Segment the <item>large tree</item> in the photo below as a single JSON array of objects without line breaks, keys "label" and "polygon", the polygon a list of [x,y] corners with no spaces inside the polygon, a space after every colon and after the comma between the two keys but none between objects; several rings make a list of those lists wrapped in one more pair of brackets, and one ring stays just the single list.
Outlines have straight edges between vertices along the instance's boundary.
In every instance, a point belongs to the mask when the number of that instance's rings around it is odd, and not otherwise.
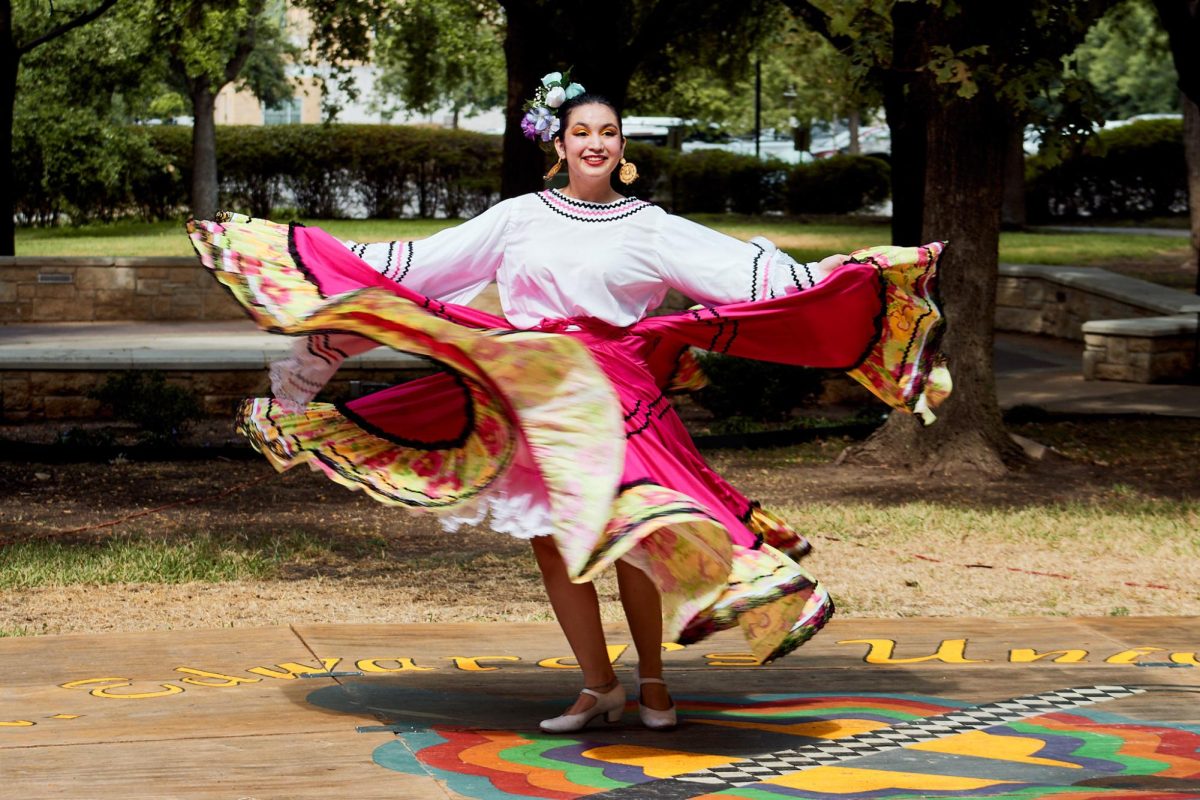
[{"label": "large tree", "polygon": [[0,150],[5,157],[3,172],[0,176],[0,255],[13,255],[15,251],[14,209],[15,181],[12,158],[14,112],[18,75],[22,58],[38,48],[72,31],[97,19],[116,4],[117,0],[96,0],[92,2],[60,2],[56,9],[54,3],[37,0],[20,0],[15,4],[9,0],[3,0],[0,4]]},{"label": "large tree", "polygon": [[[215,127],[215,99],[223,87],[240,79],[257,48],[262,57],[255,72],[269,85],[277,86],[283,68],[278,62],[286,42],[280,31],[279,10],[268,7],[267,0],[169,0],[148,4],[147,11],[157,40],[162,43],[174,78],[180,83],[190,103],[193,117],[193,160],[191,198],[191,213],[198,218],[209,218],[217,211],[219,186],[217,169]],[[264,54],[264,40],[273,46]]]},{"label": "large tree", "polygon": [[882,85],[893,145],[894,185],[894,242],[907,245],[941,238],[950,242],[941,266],[941,293],[948,322],[942,350],[948,356],[957,386],[934,427],[922,431],[911,417],[896,414],[854,454],[856,458],[913,464],[942,472],[964,468],[999,473],[1021,457],[1004,428],[996,396],[992,365],[993,331],[1001,204],[1007,155],[1016,133],[1047,86],[1062,79],[1062,57],[1074,49],[1096,18],[1112,3],[1108,0],[1006,3],[975,0],[946,3],[939,0],[875,0],[849,8],[798,0],[783,0],[799,16],[873,71]]},{"label": "large tree", "polygon": [[1168,34],[1172,53],[1178,76],[1178,85],[1183,96],[1185,151],[1188,174],[1188,190],[1191,220],[1193,259],[1197,266],[1196,292],[1200,295],[1200,0],[1154,0],[1162,23]]}]

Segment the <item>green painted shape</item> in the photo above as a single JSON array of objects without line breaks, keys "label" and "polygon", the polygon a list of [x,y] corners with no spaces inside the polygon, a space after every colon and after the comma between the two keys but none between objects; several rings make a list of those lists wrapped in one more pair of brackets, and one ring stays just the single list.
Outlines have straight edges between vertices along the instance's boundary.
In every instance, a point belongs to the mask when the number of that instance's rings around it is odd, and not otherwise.
[{"label": "green painted shape", "polygon": [[1121,775],[1152,775],[1167,769],[1171,766],[1165,762],[1123,754],[1118,751],[1127,742],[1119,736],[1089,730],[1085,727],[1079,727],[1066,731],[1044,727],[1033,723],[1013,722],[1006,726],[1016,731],[1051,736],[1066,736],[1083,740],[1084,744],[1075,749],[1071,754],[1087,758],[1106,760],[1124,765]]},{"label": "green painted shape", "polygon": [[500,751],[499,757],[506,762],[541,768],[560,774],[566,779],[580,786],[605,789],[623,788],[627,784],[609,779],[603,775],[603,767],[588,767],[583,765],[558,761],[544,757],[544,753],[548,750],[571,745],[571,741],[558,737],[543,736],[539,734],[528,734],[527,738],[534,740],[529,744],[519,745]]}]

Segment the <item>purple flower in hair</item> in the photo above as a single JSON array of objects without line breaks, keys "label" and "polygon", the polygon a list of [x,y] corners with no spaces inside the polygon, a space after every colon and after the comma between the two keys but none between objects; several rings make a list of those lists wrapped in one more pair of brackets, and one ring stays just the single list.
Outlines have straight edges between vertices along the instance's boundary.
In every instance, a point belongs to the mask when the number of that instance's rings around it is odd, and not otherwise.
[{"label": "purple flower in hair", "polygon": [[520,123],[522,130],[527,139],[535,140],[539,138],[536,127],[537,119],[537,115],[531,110],[525,114]]}]

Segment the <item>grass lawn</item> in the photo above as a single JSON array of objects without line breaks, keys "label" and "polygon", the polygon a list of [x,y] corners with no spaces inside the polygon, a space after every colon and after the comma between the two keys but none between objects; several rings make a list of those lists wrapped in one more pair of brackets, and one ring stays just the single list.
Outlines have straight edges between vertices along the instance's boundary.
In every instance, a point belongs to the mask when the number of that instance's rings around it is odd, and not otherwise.
[{"label": "grass lawn", "polygon": [[[1123,267],[1130,264],[1186,261],[1188,254],[1187,240],[1132,234],[1022,232],[1002,234],[1000,258],[1004,262]],[[17,229],[16,254],[30,256],[188,256],[192,252],[178,222],[146,223],[124,222],[105,225],[90,225],[77,228]],[[697,221],[743,239],[766,236],[797,258],[808,262],[830,254],[888,242],[890,234],[887,223],[847,219],[843,221],[801,222],[778,218],[731,215],[696,215]],[[422,238],[458,222],[453,220],[300,220],[306,224],[321,226],[339,238],[363,241]]]},{"label": "grass lawn", "polygon": [[[416,518],[344,489],[304,469],[273,476],[270,466],[258,460],[34,465],[0,460],[0,526],[9,540],[0,545],[0,635],[283,624],[295,620],[347,623],[542,621],[552,619],[528,544],[478,529],[446,534],[431,517]],[[1200,558],[1200,466],[1193,457],[1200,444],[1200,420],[1172,418],[1113,419],[1099,416],[1013,425],[1013,430],[1055,448],[1052,460],[1000,478],[912,475],[896,470],[834,463],[845,441],[830,440],[768,450],[711,450],[704,453],[718,471],[802,530],[817,547],[808,563],[834,594],[843,616],[1200,615],[1195,568]],[[90,526],[188,497],[199,501],[83,535],[55,536],[51,532]],[[597,583],[605,619],[620,619],[615,583],[608,572]]]}]

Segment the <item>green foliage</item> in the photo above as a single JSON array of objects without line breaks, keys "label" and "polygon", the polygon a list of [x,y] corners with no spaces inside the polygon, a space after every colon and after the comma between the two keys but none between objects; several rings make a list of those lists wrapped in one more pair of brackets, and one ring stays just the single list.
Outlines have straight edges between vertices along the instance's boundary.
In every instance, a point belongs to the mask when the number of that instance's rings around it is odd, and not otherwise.
[{"label": "green foliage", "polygon": [[785,419],[794,408],[811,403],[821,392],[823,371],[731,357],[714,353],[700,355],[701,366],[710,384],[694,394],[696,402],[712,413],[717,420],[725,422],[721,429],[727,432],[744,432],[751,429],[746,422],[776,422]]},{"label": "green foliage", "polygon": [[1119,217],[1137,219],[1183,213],[1187,207],[1186,171],[1181,120],[1143,120],[1111,130],[1103,130],[1076,155],[1060,161],[1042,155],[1027,161],[1027,206],[1031,221],[1085,217]]},{"label": "green foliage", "polygon": [[133,185],[161,172],[163,165],[142,135],[127,126],[129,120],[158,90],[147,85],[157,66],[151,43],[131,5],[121,4],[93,22],[42,45],[24,57],[18,80],[12,156],[18,189],[14,211],[21,222],[41,224],[55,223],[64,214],[76,224],[137,213],[139,202],[131,193]]},{"label": "green foliage", "polygon": [[376,29],[376,51],[372,62],[382,70],[376,88],[378,96],[377,104],[386,118],[390,118],[403,108],[409,112],[430,113],[445,105],[455,112],[476,113],[503,105],[506,97],[505,64],[502,46],[503,22],[498,5],[486,0],[408,0],[397,7]]},{"label": "green foliage", "polygon": [[787,210],[793,214],[819,213],[846,214],[881,202],[888,197],[890,190],[890,165],[882,159],[868,156],[840,155],[797,166],[790,173],[787,184]]},{"label": "green foliage", "polygon": [[625,158],[636,165],[638,176],[634,183],[627,186],[618,182],[614,183],[621,193],[649,200],[668,196],[670,191],[670,174],[679,155],[676,151],[648,143],[631,141],[626,144]]},{"label": "green foliage", "polygon": [[673,209],[678,213],[721,213],[732,209],[735,213],[752,214],[779,207],[779,188],[788,167],[780,162],[766,161],[717,149],[695,151],[678,156],[672,164],[670,174],[672,191]]},{"label": "green foliage", "polygon": [[[487,208],[499,195],[500,137],[462,131],[387,125],[292,125],[288,126],[219,126],[216,133],[222,207],[269,217],[285,200],[299,216],[326,218],[345,216],[354,208],[363,208],[373,218],[471,216]],[[164,126],[103,129],[108,137],[106,150],[87,149],[71,132],[86,127],[90,121],[67,115],[61,126],[42,125],[43,132],[61,132],[59,138],[18,136],[14,154],[19,170],[18,206],[24,223],[51,224],[65,211],[75,223],[135,216],[150,220],[178,216],[186,206],[192,170],[190,127]],[[655,159],[647,155],[643,161],[650,180],[656,180]]]},{"label": "green foliage", "polygon": [[98,389],[89,393],[90,397],[110,407],[116,418],[138,424],[147,443],[160,444],[173,444],[185,433],[193,420],[201,415],[201,407],[195,396],[185,389],[167,383],[162,373],[134,370],[110,375]]},{"label": "green foliage", "polygon": [[1151,3],[1147,0],[1128,0],[1116,6],[1091,29],[1070,60],[1079,74],[1097,89],[1101,105],[1109,119],[1123,119],[1139,114],[1176,112],[1179,107],[1176,71],[1171,59],[1168,37]]}]

